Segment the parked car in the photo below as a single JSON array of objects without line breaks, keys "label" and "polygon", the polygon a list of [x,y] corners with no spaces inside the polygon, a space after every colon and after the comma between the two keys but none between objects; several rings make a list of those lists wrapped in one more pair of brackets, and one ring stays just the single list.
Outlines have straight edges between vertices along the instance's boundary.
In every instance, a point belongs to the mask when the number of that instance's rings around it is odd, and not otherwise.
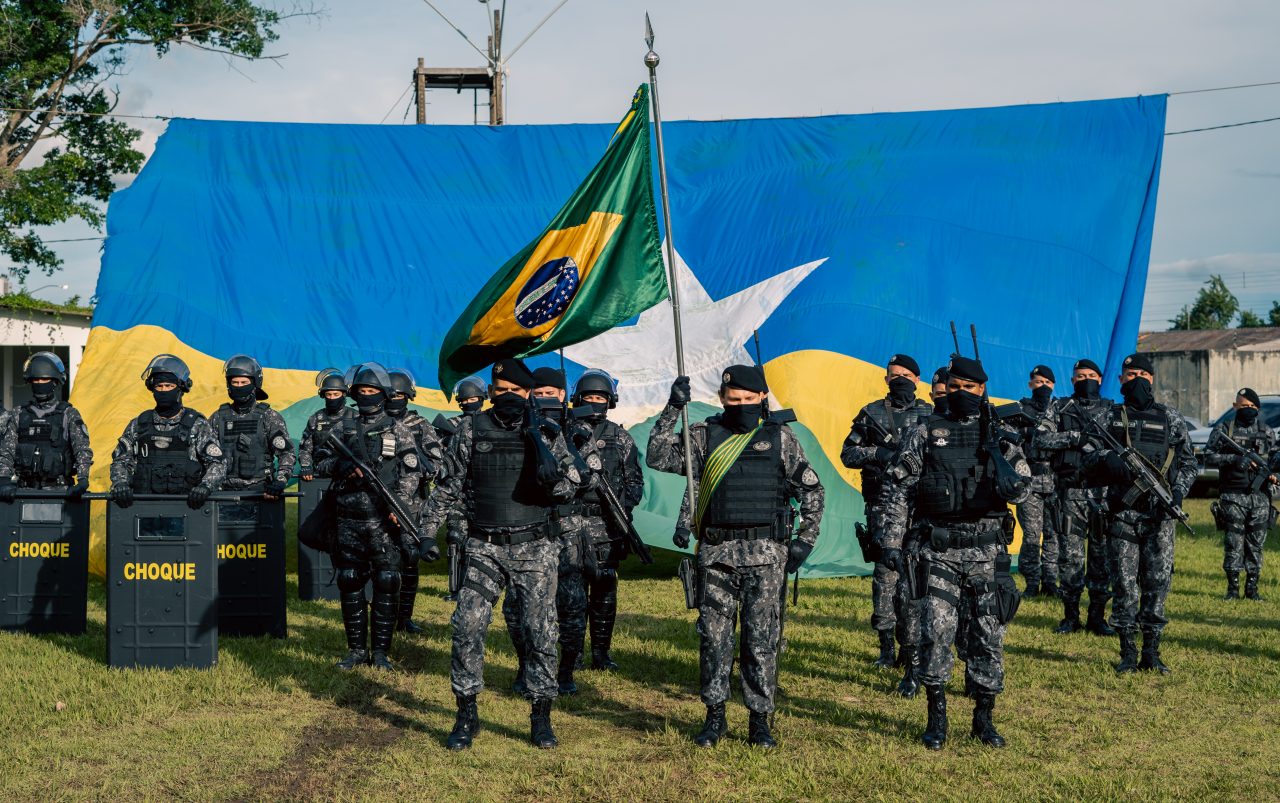
[{"label": "parked car", "polygon": [[[1229,420],[1234,417],[1234,408],[1229,408],[1206,425],[1191,429],[1190,436],[1199,468],[1194,492],[1203,492],[1218,481],[1218,469],[1214,467],[1206,467],[1204,453],[1212,429],[1217,423]],[[1261,417],[1272,429],[1280,429],[1280,395],[1261,395]]]}]

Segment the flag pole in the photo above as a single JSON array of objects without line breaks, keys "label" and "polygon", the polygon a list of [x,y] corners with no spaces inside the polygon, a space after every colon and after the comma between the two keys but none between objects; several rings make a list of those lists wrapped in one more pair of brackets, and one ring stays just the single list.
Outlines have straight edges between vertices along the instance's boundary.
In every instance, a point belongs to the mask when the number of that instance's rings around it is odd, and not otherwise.
[{"label": "flag pole", "polygon": [[[666,254],[668,271],[669,293],[673,316],[677,375],[686,376],[675,252],[670,212],[661,117],[656,71],[660,58],[653,49],[654,35],[649,16],[646,11],[645,20],[646,28],[645,39],[648,50],[644,58],[644,64],[648,68],[657,154],[661,203],[666,239]],[[691,522],[696,510],[696,495],[691,456],[691,439],[687,405],[681,408],[685,472],[687,483],[687,492]]]}]

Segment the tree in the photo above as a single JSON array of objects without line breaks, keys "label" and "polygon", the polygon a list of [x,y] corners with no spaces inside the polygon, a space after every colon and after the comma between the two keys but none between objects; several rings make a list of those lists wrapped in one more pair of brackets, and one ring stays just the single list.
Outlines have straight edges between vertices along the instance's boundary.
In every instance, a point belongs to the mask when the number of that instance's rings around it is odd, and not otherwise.
[{"label": "tree", "polygon": [[132,146],[141,132],[110,115],[119,100],[119,92],[110,82],[122,74],[127,49],[149,47],[161,58],[175,45],[185,45],[231,57],[254,59],[276,57],[263,55],[265,46],[276,39],[275,26],[288,17],[311,14],[297,9],[287,14],[257,5],[251,0],[0,0],[0,222],[0,251],[14,262],[13,273],[22,280],[33,267],[51,275],[62,263],[34,229],[78,218],[101,230],[105,205],[119,177],[137,172],[145,157]]},{"label": "tree", "polygon": [[1280,326],[1280,301],[1274,301],[1268,316],[1269,324],[1271,326]]},{"label": "tree", "polygon": [[1242,310],[1240,313],[1240,321],[1237,328],[1246,328],[1265,327],[1269,325],[1263,318],[1250,310]]},{"label": "tree", "polygon": [[1213,275],[1199,291],[1195,303],[1176,318],[1169,321],[1173,330],[1193,330],[1226,329],[1239,310],[1239,303],[1220,275]]}]

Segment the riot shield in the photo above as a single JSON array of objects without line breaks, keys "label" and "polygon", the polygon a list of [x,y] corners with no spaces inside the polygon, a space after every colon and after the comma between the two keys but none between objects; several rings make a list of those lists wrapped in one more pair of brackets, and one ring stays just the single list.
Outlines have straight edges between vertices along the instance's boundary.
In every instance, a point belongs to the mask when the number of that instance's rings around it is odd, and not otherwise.
[{"label": "riot shield", "polygon": [[[86,624],[89,528],[88,502],[67,503],[62,492],[31,491],[22,491],[22,496],[13,503],[0,505],[0,629],[22,630],[33,633],[84,633]],[[45,498],[32,498],[42,492]]]},{"label": "riot shield", "polygon": [[[332,559],[329,553],[314,549],[298,542],[298,595],[301,600],[338,600],[339,596]],[[300,525],[319,504],[330,483],[330,478],[319,478],[311,480],[299,479],[298,486],[303,495],[299,498],[297,520]]]},{"label": "riot shield", "polygon": [[218,627],[220,636],[270,636],[283,639],[287,636],[284,522],[284,502],[241,501],[217,503]]}]

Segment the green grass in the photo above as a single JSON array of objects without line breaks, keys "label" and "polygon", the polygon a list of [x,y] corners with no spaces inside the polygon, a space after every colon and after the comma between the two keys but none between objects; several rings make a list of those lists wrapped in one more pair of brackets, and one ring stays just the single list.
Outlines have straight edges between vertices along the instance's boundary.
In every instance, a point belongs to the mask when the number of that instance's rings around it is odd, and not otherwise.
[{"label": "green grass", "polygon": [[1222,602],[1221,544],[1208,523],[1207,501],[1189,503],[1199,537],[1180,536],[1164,653],[1173,675],[1115,676],[1116,641],[1083,634],[1053,635],[1060,609],[1044,599],[1025,603],[1007,638],[1007,691],[998,700],[997,721],[1011,746],[1002,751],[986,750],[967,737],[970,702],[952,693],[952,740],[941,754],[928,753],[917,744],[925,716],[923,699],[907,701],[889,693],[898,676],[873,669],[868,578],[804,582],[799,606],[789,611],[776,732],[782,747],[768,754],[745,746],[746,711],[736,700],[730,707],[730,736],[712,751],[696,750],[689,740],[704,714],[697,693],[697,644],[692,613],[685,611],[670,556],[647,570],[627,565],[614,655],[623,667],[618,674],[579,673],[580,695],[558,702],[553,719],[563,746],[544,752],[528,746],[528,704],[508,693],[515,662],[501,624],[490,632],[487,692],[479,700],[484,729],[471,752],[453,755],[441,746],[452,723],[453,703],[448,684],[450,606],[439,599],[444,583],[438,567],[425,577],[417,614],[428,634],[395,642],[398,674],[340,673],[331,666],[345,645],[336,604],[290,601],[288,640],[222,639],[219,665],[213,671],[119,671],[106,668],[103,587],[92,584],[88,634],[76,637],[0,634],[0,798],[7,800],[96,799],[434,799],[642,800],[921,799],[1275,799],[1280,782],[1280,592],[1274,548],[1261,602]]}]

